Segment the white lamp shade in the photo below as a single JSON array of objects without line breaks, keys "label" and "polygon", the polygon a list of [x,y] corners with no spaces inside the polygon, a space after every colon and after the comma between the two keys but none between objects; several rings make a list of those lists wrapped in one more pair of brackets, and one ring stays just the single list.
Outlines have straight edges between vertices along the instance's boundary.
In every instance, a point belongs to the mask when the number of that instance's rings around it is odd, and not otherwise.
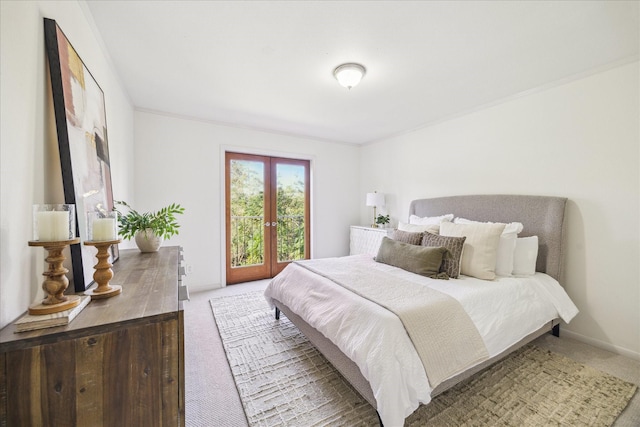
[{"label": "white lamp shade", "polygon": [[353,63],[339,65],[334,71],[334,75],[340,85],[349,89],[356,86],[360,82],[363,77],[365,73],[365,68],[361,65]]},{"label": "white lamp shade", "polygon": [[374,206],[378,207],[386,205],[385,204],[385,199],[383,194],[378,193],[374,192],[375,193],[367,193],[366,200],[366,206]]}]

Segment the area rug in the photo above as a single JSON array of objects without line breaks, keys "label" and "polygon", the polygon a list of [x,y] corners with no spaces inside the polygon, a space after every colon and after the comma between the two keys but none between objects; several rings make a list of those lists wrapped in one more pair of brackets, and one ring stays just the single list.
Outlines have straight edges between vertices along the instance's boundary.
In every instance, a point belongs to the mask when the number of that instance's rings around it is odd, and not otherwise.
[{"label": "area rug", "polygon": [[[261,292],[243,294],[212,299],[211,305],[236,385],[250,426],[378,426],[377,413],[347,382],[284,315],[276,321]],[[529,345],[435,398],[430,404],[422,406],[406,420],[405,426],[532,426],[553,425],[610,426],[628,403],[637,389],[635,385],[578,363],[558,354]]]}]

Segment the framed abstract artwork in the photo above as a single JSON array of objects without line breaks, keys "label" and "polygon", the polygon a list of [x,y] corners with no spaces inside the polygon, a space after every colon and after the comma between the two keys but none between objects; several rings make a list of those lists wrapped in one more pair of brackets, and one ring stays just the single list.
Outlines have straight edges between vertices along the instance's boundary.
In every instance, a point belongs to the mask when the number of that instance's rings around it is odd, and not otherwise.
[{"label": "framed abstract artwork", "polygon": [[[76,292],[85,291],[93,281],[93,266],[96,262],[94,249],[82,244],[87,238],[87,216],[89,212],[111,211],[113,207],[113,199],[104,96],[103,92],[67,38],[54,20],[44,18],[45,42],[51,79],[53,103],[61,164],[65,203],[76,205],[76,235],[80,237],[82,243],[70,246],[74,288]],[[115,262],[118,257],[118,245],[111,245],[111,261]]]}]

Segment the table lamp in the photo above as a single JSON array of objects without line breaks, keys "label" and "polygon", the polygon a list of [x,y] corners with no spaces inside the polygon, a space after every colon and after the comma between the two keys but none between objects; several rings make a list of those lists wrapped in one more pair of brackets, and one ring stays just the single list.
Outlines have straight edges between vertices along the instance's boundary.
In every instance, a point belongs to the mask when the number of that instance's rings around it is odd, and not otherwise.
[{"label": "table lamp", "polygon": [[367,193],[366,198],[366,206],[373,207],[373,221],[371,227],[376,229],[378,226],[376,222],[376,211],[377,207],[381,207],[385,205],[385,199],[383,194],[378,193],[375,191],[372,193]]}]

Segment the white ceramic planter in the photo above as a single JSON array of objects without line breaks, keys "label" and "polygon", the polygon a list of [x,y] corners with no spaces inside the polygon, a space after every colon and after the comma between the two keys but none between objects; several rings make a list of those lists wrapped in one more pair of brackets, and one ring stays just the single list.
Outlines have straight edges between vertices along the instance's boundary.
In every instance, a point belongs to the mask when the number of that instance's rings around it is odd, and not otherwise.
[{"label": "white ceramic planter", "polygon": [[135,234],[135,240],[136,244],[141,252],[157,252],[163,241],[163,238],[160,236],[156,236],[151,229],[146,229]]}]

